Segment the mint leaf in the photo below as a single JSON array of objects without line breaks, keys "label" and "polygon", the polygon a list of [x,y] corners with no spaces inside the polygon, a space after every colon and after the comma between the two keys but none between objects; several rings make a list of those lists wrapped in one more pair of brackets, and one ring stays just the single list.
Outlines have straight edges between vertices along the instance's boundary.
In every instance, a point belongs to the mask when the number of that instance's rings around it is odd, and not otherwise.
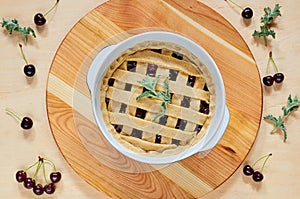
[{"label": "mint leaf", "polygon": [[140,95],[136,97],[136,100],[138,100],[142,98],[152,97],[156,98],[156,95],[154,94],[150,91],[146,91],[144,92]]},{"label": "mint leaf", "polygon": [[298,109],[300,105],[300,101],[299,101],[297,96],[296,95],[293,99],[290,94],[287,101],[287,107],[285,106],[282,107],[283,113],[284,117],[285,116],[289,115],[292,111],[294,111]]},{"label": "mint leaf", "polygon": [[271,29],[270,28],[274,21],[274,18],[278,16],[281,16],[280,10],[281,6],[278,4],[277,3],[272,11],[271,8],[268,7],[264,8],[264,10],[265,14],[262,16],[260,20],[262,24],[262,26],[260,26],[260,31],[255,30],[252,35],[252,36],[257,37],[263,37],[265,46],[267,46],[267,37],[270,36],[274,39],[275,39],[275,31]]},{"label": "mint leaf", "polygon": [[280,10],[281,6],[278,4],[276,4],[274,8],[270,14],[269,15],[273,17],[281,16]]},{"label": "mint leaf", "polygon": [[285,121],[289,114],[294,111],[298,109],[300,105],[300,101],[299,101],[297,96],[296,95],[293,99],[289,94],[287,101],[287,106],[283,106],[282,108],[283,114],[277,118],[272,115],[268,115],[263,118],[265,120],[267,120],[273,123],[274,128],[273,129],[271,132],[272,133],[276,132],[279,128],[283,133],[283,141],[285,142],[287,138],[287,133],[285,125]]},{"label": "mint leaf", "polygon": [[151,91],[155,96],[156,94],[155,87],[156,87],[158,80],[160,76],[155,77],[155,78],[152,82],[149,76],[148,74],[146,77],[147,78],[141,81],[139,81],[137,82],[144,86],[147,90]]},{"label": "mint leaf", "polygon": [[265,120],[269,120],[273,122],[275,126],[276,122],[277,124],[277,119],[272,115],[268,115],[264,117]]},{"label": "mint leaf", "polygon": [[155,88],[159,79],[160,75],[156,76],[152,82],[151,78],[149,76],[148,74],[145,79],[141,81],[139,81],[137,82],[144,86],[147,90],[143,92],[143,93],[136,97],[136,100],[138,100],[142,98],[146,98],[146,97],[158,99],[162,101],[161,107],[162,111],[154,117],[154,121],[165,115],[166,110],[167,106],[167,103],[171,102],[171,96],[170,94],[168,82],[169,78],[166,78],[164,81],[164,85],[165,93],[161,91],[156,92]]},{"label": "mint leaf", "polygon": [[153,121],[155,121],[160,118],[164,116],[166,111],[167,105],[168,104],[164,101],[163,101],[161,106],[162,110],[161,112],[154,117]]},{"label": "mint leaf", "polygon": [[168,83],[169,77],[168,77],[164,80],[164,84],[165,92],[166,90],[165,96],[164,96],[166,101],[170,101],[171,99],[171,95],[169,89],[169,84]]},{"label": "mint leaf", "polygon": [[29,27],[21,27],[16,19],[11,19],[13,20],[3,18],[2,21],[3,22],[0,22],[2,28],[5,28],[9,33],[10,34],[14,33],[12,32],[17,32],[21,33],[24,37],[24,41],[25,45],[27,43],[27,39],[28,35],[30,35],[34,37],[35,39],[36,35],[33,29]]}]

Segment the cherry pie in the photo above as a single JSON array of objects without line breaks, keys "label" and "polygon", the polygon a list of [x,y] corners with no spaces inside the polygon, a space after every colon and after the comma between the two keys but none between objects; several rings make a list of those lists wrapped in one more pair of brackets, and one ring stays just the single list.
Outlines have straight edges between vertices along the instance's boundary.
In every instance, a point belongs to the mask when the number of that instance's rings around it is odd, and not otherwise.
[{"label": "cherry pie", "polygon": [[[107,128],[120,143],[131,150],[137,153],[152,154],[173,154],[178,153],[198,142],[206,132],[214,113],[215,105],[215,88],[211,77],[205,65],[186,49],[176,44],[172,43],[157,41],[149,41],[138,44],[124,52],[111,64],[101,82],[100,99],[100,105],[105,123]],[[164,84],[166,79],[168,85],[171,98],[171,102],[167,103],[165,113],[154,121],[155,117],[162,112],[162,101],[153,97],[145,97],[137,100],[138,96],[148,90],[140,83],[148,77],[152,80],[158,79],[155,89],[159,92],[166,93]]]}]

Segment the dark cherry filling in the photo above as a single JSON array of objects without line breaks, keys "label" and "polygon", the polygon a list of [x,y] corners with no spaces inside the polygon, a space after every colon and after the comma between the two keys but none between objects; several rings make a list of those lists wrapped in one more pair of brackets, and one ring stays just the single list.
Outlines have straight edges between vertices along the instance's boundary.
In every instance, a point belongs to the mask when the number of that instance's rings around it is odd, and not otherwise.
[{"label": "dark cherry filling", "polygon": [[148,89],[144,87],[142,93],[146,91],[148,91]]},{"label": "dark cherry filling", "polygon": [[133,137],[140,138],[141,140],[142,136],[142,132],[144,131],[139,130],[134,128],[132,131],[132,134],[131,134]]},{"label": "dark cherry filling", "polygon": [[161,135],[157,134],[156,133],[155,143],[161,143]]},{"label": "dark cherry filling", "polygon": [[195,82],[196,78],[195,76],[190,76],[189,74],[188,79],[188,80],[186,85],[189,86],[194,87]]},{"label": "dark cherry filling", "polygon": [[200,124],[196,125],[196,126],[195,130],[198,134],[202,128],[202,125],[198,125]]},{"label": "dark cherry filling", "polygon": [[160,53],[162,53],[162,49],[151,49],[151,51],[158,53],[162,54]]},{"label": "dark cherry filling", "polygon": [[174,139],[173,138],[171,143],[177,145],[177,146],[180,145],[180,140]]},{"label": "dark cherry filling", "polygon": [[170,69],[169,72],[169,80],[174,81],[176,81],[178,75],[178,71],[176,70]]},{"label": "dark cherry filling", "polygon": [[170,93],[170,97],[171,101],[172,101],[174,93]]},{"label": "dark cherry filling", "polygon": [[115,79],[111,78],[108,80],[108,85],[111,86],[113,86],[115,81]]},{"label": "dark cherry filling", "polygon": [[109,103],[110,99],[109,98],[105,98],[106,108],[108,108]]},{"label": "dark cherry filling", "polygon": [[131,91],[132,85],[133,84],[126,83],[125,86],[124,90],[125,89],[127,91]]},{"label": "dark cherry filling", "polygon": [[135,117],[137,117],[143,119],[145,118],[147,111],[143,109],[137,108],[136,110]]},{"label": "dark cherry filling", "polygon": [[186,120],[179,119],[178,118],[177,123],[175,127],[177,129],[179,129],[183,131],[185,129],[187,122]]},{"label": "dark cherry filling", "polygon": [[122,102],[119,112],[121,113],[125,113],[126,111],[127,105],[123,103]]},{"label": "dark cherry filling", "polygon": [[127,71],[134,72],[136,71],[137,62],[135,61],[128,61],[127,64]]},{"label": "dark cherry filling", "polygon": [[166,124],[168,117],[169,116],[165,115],[161,117],[160,116],[159,123],[159,124],[164,125]]},{"label": "dark cherry filling", "polygon": [[183,59],[183,55],[182,54],[177,52],[173,52],[171,56],[177,59],[182,60]]},{"label": "dark cherry filling", "polygon": [[181,102],[181,106],[184,107],[188,108],[190,105],[190,97],[186,96],[184,96],[182,101]]},{"label": "dark cherry filling", "polygon": [[203,88],[204,91],[209,91],[207,85],[205,84]]},{"label": "dark cherry filling", "polygon": [[201,100],[200,108],[199,112],[203,113],[204,114],[209,114],[209,103],[208,105],[205,101]]},{"label": "dark cherry filling", "polygon": [[158,66],[154,64],[148,64],[147,70],[146,74],[147,74],[151,77],[155,77],[155,76]]},{"label": "dark cherry filling", "polygon": [[123,125],[119,125],[115,124],[114,126],[115,130],[119,133],[122,131]]}]

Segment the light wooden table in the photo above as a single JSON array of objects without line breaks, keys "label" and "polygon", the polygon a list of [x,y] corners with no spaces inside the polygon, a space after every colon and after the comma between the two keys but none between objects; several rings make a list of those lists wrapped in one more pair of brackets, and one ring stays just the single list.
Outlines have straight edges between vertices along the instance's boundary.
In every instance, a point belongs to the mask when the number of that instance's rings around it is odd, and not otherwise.
[{"label": "light wooden table", "polygon": [[[79,1],[65,0],[60,2],[57,8],[47,16],[47,23],[44,28],[37,30],[38,36],[35,40],[30,39],[28,44],[23,48],[29,62],[37,65],[37,74],[32,82],[28,83],[22,71],[24,64],[17,43],[22,42],[21,37],[8,35],[2,28],[0,32],[0,75],[0,124],[1,128],[0,139],[0,170],[0,198],[32,198],[33,194],[15,181],[15,174],[17,170],[22,169],[34,162],[39,155],[52,159],[63,175],[62,181],[58,184],[56,193],[49,198],[108,198],[88,184],[76,174],[64,159],[54,140],[49,126],[46,109],[46,91],[48,72],[55,53],[63,39],[77,21],[93,8],[104,2],[103,0],[91,0]],[[238,30],[249,46],[257,63],[261,75],[264,76],[269,51],[272,50],[274,58],[281,72],[285,73],[286,79],[280,88],[264,89],[263,108],[263,116],[270,114],[279,115],[288,95],[300,95],[299,80],[300,69],[299,65],[300,59],[299,55],[300,47],[300,15],[298,11],[300,3],[295,0],[285,1],[281,0],[253,1],[248,4],[254,11],[254,16],[251,23],[246,26],[241,18],[239,8],[220,0],[203,0],[202,2],[213,8],[227,19]],[[300,149],[299,141],[300,137],[299,119],[300,111],[296,111],[288,119],[286,125],[288,133],[287,143],[282,143],[282,136],[278,134],[270,135],[271,125],[263,120],[256,140],[245,162],[252,162],[264,154],[273,153],[264,171],[265,178],[262,183],[253,183],[250,179],[243,176],[242,171],[242,166],[223,184],[202,198],[208,199],[219,198],[231,199],[236,198],[298,198],[300,177],[300,169],[299,165]],[[36,12],[43,12],[52,6],[55,2],[34,0],[16,2],[7,0],[2,0],[0,8],[1,18],[17,18],[21,25],[35,27],[33,23],[33,17]],[[276,18],[276,39],[270,42],[268,48],[256,42],[251,35],[254,30],[259,28],[260,22],[260,17],[263,13],[263,8],[267,6],[273,7],[277,2],[281,5],[282,17]],[[17,122],[4,111],[8,106],[22,116],[28,114],[34,121],[34,129],[24,133],[19,127]],[[245,7],[246,1],[235,0]]]}]

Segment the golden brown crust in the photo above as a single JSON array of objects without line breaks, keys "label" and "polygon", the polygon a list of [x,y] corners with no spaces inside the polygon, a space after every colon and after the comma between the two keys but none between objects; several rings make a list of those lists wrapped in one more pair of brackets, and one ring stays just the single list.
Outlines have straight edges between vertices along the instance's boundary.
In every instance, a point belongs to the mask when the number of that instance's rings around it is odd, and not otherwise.
[{"label": "golden brown crust", "polygon": [[[126,51],[115,60],[110,66],[106,74],[101,83],[100,101],[100,105],[103,115],[104,121],[108,129],[117,140],[126,147],[137,153],[153,155],[168,155],[178,153],[198,142],[206,132],[215,109],[215,88],[211,77],[205,65],[187,50],[182,47],[172,43],[153,41],[148,41],[140,44]],[[172,102],[167,105],[166,115],[167,117],[166,124],[162,125],[152,119],[161,111],[161,101],[151,98],[144,98],[136,101],[136,97],[143,92],[143,87],[137,82],[145,79],[147,71],[148,64],[153,64],[157,66],[156,75],[160,75],[156,89],[164,91],[163,80],[169,76],[170,70],[178,71],[176,81],[168,81],[171,93],[173,93]],[[137,63],[136,72],[127,71],[127,61],[133,61]],[[200,107],[202,102],[209,104],[209,115],[199,112]],[[145,111],[145,118],[142,119],[135,116],[137,108],[141,109]],[[196,80],[193,86],[188,86],[186,82],[189,76],[193,76]],[[183,107],[181,103],[187,97],[189,101],[189,107]],[[172,57],[173,52],[183,55],[180,59]],[[161,136],[161,143],[155,143],[155,139],[157,134]],[[178,124],[178,119],[185,124],[183,129]],[[110,79],[114,79],[113,86],[108,86]],[[162,53],[153,52],[152,49],[160,49]],[[203,126],[200,131],[196,130],[199,125]],[[130,91],[124,88],[130,84]],[[203,89],[206,84],[208,91]]]}]

